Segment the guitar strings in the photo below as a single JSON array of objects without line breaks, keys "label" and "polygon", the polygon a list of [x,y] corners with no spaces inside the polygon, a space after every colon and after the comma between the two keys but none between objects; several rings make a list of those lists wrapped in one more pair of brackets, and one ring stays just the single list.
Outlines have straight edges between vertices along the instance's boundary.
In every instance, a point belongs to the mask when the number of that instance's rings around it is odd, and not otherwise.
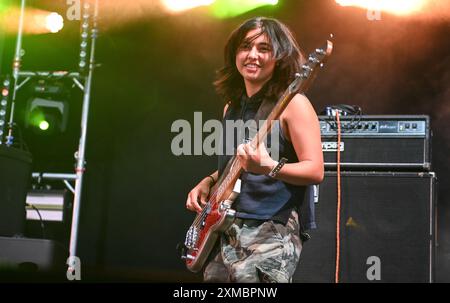
[{"label": "guitar strings", "polygon": [[[203,208],[201,213],[197,215],[197,216],[192,225],[192,226],[199,227],[205,218],[209,210],[212,209],[213,204],[217,203],[216,198],[218,194],[219,190],[222,186],[224,184],[228,182],[229,182],[229,176],[234,174],[229,174],[224,180],[218,188],[213,192],[204,208]],[[233,163],[232,165],[232,169],[230,170],[234,171],[238,166],[234,165],[237,163]],[[234,161],[240,161],[239,158],[234,158]]]}]

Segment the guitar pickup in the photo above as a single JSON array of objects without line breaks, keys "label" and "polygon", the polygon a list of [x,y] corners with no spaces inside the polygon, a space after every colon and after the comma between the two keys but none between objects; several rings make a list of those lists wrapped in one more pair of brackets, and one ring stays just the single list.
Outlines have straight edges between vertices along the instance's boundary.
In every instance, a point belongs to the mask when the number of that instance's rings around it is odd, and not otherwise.
[{"label": "guitar pickup", "polygon": [[195,257],[191,255],[187,254],[187,255],[181,257],[181,259],[195,260]]}]

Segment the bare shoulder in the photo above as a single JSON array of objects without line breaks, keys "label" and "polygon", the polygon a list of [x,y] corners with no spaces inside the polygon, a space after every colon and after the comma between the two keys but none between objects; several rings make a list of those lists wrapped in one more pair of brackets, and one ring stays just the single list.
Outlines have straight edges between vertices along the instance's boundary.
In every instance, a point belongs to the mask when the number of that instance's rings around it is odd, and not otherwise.
[{"label": "bare shoulder", "polygon": [[288,140],[292,142],[292,137],[296,132],[312,128],[317,128],[318,124],[318,118],[314,108],[309,100],[305,95],[297,94],[292,99],[283,113],[280,118],[283,130]]},{"label": "bare shoulder", "polygon": [[289,123],[289,121],[294,121],[295,119],[296,123],[306,120],[313,119],[317,119],[317,115],[314,108],[308,98],[304,95],[300,94],[296,94],[290,102],[287,107],[283,114],[282,118],[285,122]]}]

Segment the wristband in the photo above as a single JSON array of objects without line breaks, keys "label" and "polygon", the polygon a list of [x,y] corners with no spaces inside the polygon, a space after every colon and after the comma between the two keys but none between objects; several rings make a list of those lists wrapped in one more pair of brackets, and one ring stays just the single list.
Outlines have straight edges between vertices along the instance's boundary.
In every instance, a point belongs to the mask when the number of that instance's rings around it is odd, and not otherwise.
[{"label": "wristband", "polygon": [[282,157],[278,163],[268,174],[269,177],[274,178],[275,178],[278,173],[284,165],[286,163],[287,159],[287,158]]},{"label": "wristband", "polygon": [[210,177],[212,180],[212,185],[216,183],[216,181],[212,175],[209,175],[206,177]]}]

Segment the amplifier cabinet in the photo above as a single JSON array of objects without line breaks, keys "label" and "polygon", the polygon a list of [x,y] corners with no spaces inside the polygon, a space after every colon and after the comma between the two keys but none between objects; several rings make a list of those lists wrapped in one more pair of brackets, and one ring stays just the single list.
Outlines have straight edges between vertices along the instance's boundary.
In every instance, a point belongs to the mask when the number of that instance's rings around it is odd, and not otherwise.
[{"label": "amplifier cabinet", "polygon": [[[431,134],[429,116],[422,115],[418,116],[371,116],[367,115],[354,117],[341,116],[341,144],[339,149],[341,154],[341,167],[347,170],[388,170],[431,171]],[[336,169],[337,157],[337,127],[335,117],[319,116],[321,130],[322,146],[324,156],[325,168],[331,170]]]},{"label": "amplifier cabinet", "polygon": [[[436,205],[435,192],[436,178],[434,173],[342,172],[341,177],[340,256],[340,282],[434,282],[434,271],[436,236]],[[319,186],[319,194],[315,209],[317,228],[308,232],[312,238],[304,243],[298,266],[293,278],[293,282],[335,282],[336,236],[337,183],[336,172],[327,171],[324,180]]]}]

